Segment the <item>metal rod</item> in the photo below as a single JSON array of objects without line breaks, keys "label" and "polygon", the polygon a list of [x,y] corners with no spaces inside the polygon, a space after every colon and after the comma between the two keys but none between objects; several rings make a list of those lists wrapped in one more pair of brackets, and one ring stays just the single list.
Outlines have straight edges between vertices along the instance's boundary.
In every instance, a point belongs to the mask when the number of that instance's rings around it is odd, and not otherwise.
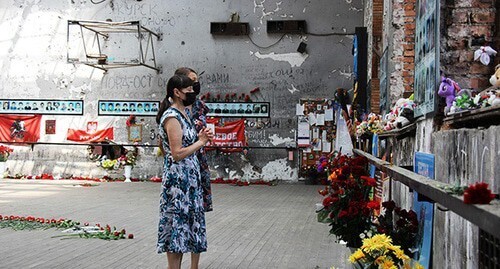
[{"label": "metal rod", "polygon": [[396,166],[377,158],[372,155],[354,148],[353,152],[358,155],[366,157],[371,163],[394,179],[411,188],[417,192],[426,196],[447,208],[468,221],[476,225],[480,228],[493,235],[498,235],[498,227],[500,227],[500,202],[497,200],[492,201],[492,204],[485,205],[465,204],[462,196],[449,194],[443,189],[446,187],[450,188],[454,186],[437,180],[432,180],[426,177],[412,172],[400,167]]},{"label": "metal rod", "polygon": [[[71,143],[49,142],[20,142],[4,141],[0,141],[0,143],[6,144],[10,144],[29,145],[35,146],[36,145],[59,145],[66,146],[70,145],[81,146],[86,146],[93,145],[91,146],[114,145],[126,146],[149,147],[158,147],[158,145],[140,144],[134,144],[116,143],[112,141],[106,142],[112,144],[99,144],[98,142],[94,143]],[[251,146],[245,146],[247,147],[239,146],[207,146],[204,148],[211,148],[215,149],[224,148],[237,148],[260,149],[278,149],[297,150],[297,148],[281,147],[274,146],[274,147]]]}]

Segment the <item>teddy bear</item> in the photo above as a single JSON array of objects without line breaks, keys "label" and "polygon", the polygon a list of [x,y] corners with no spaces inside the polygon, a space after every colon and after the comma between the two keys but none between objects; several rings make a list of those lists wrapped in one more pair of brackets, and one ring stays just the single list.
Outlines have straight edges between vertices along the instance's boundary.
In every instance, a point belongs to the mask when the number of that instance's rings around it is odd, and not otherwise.
[{"label": "teddy bear", "polygon": [[445,114],[449,113],[455,99],[456,93],[460,91],[461,90],[458,84],[450,78],[442,77],[441,80],[440,86],[438,91],[438,95],[442,97],[445,97],[446,103]]},{"label": "teddy bear", "polygon": [[495,106],[500,104],[500,65],[495,66],[495,73],[491,76],[489,82],[493,85],[484,90],[476,96],[473,101],[474,105],[479,108],[490,106]]}]

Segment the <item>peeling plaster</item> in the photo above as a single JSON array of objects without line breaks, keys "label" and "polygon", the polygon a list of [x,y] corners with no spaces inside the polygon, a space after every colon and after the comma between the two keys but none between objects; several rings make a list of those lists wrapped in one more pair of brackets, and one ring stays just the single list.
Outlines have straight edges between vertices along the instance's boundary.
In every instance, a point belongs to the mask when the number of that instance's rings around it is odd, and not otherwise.
[{"label": "peeling plaster", "polygon": [[308,58],[308,54],[294,53],[276,54],[273,52],[269,54],[262,54],[259,52],[252,53],[254,52],[250,51],[250,54],[256,56],[257,58],[264,59],[269,58],[276,61],[284,61],[288,62],[291,66],[292,67],[297,67],[301,66],[304,61]]},{"label": "peeling plaster", "polygon": [[291,84],[292,88],[287,90],[292,94],[296,92],[300,92],[299,91],[293,84]]},{"label": "peeling plaster", "polygon": [[[258,180],[269,181],[277,179],[287,181],[298,181],[298,170],[287,165],[288,162],[286,158],[271,161],[262,168],[262,173],[258,173],[251,168],[253,168],[251,164],[246,164],[242,169],[243,173],[242,180],[247,181]],[[289,177],[286,178],[282,177],[285,175]]]},{"label": "peeling plaster", "polygon": [[293,139],[288,137],[286,138],[282,138],[277,135],[278,134],[273,134],[274,135],[269,137],[269,138],[271,141],[269,142],[275,146],[276,146],[280,144],[284,144],[288,142],[292,142],[294,141]]},{"label": "peeling plaster", "polygon": [[[276,8],[272,11],[266,12],[266,8],[264,6],[265,0],[261,1],[258,5],[256,0],[254,0],[254,13],[256,13],[256,9],[259,8],[263,9],[262,10],[262,15],[260,18],[260,23],[262,26],[264,17],[268,16],[273,15],[280,10],[281,10],[279,6],[283,3],[281,1],[276,3]],[[289,16],[292,17],[293,17],[293,15]]]}]

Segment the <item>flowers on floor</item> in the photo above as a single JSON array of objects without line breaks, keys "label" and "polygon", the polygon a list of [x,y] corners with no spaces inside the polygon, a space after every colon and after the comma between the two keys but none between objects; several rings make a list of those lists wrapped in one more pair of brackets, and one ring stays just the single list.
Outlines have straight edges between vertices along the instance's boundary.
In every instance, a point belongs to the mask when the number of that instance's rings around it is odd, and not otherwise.
[{"label": "flowers on floor", "polygon": [[[116,178],[112,178],[108,176],[105,176],[101,178],[88,177],[82,176],[74,176],[72,175],[59,177],[55,177],[51,174],[43,173],[45,174],[33,176],[31,175],[17,174],[13,176],[8,175],[4,178],[10,179],[27,180],[80,180],[84,181],[105,182],[122,182],[126,179],[124,177]],[[131,182],[161,182],[161,177],[154,176],[148,179],[131,178]]]},{"label": "flowers on floor", "polygon": [[[103,228],[99,223],[91,227],[88,222],[81,226],[79,222],[62,218],[58,219],[29,216],[28,217],[13,215],[0,215],[0,228],[10,228],[14,230],[29,230],[44,229],[44,230],[52,228],[60,229],[64,229],[64,235],[58,235],[52,237],[69,237],[92,238],[97,238],[107,240],[126,239],[126,233],[125,229],[118,230],[114,226],[112,230],[110,225],[105,225]],[[129,234],[127,238],[131,239],[133,238],[133,234]]]},{"label": "flowers on floor", "polygon": [[7,161],[9,156],[10,156],[10,153],[13,152],[13,149],[7,146],[1,145],[0,146],[0,162],[5,162]]},{"label": "flowers on floor", "polygon": [[275,183],[274,181],[268,181],[260,180],[248,182],[249,181],[244,181],[240,179],[236,178],[232,179],[224,179],[221,177],[219,177],[212,180],[211,181],[212,184],[229,184],[237,186],[241,186],[260,185],[267,185],[271,186],[276,184]]},{"label": "flowers on floor", "polygon": [[[388,268],[389,269],[408,268],[412,268],[410,261],[410,259],[399,246],[393,244],[391,237],[384,234],[377,234],[372,237],[364,239],[362,246],[355,251],[349,258],[349,261],[357,266],[357,268],[370,269]],[[418,269],[424,269],[420,264],[416,263],[413,268]]]}]

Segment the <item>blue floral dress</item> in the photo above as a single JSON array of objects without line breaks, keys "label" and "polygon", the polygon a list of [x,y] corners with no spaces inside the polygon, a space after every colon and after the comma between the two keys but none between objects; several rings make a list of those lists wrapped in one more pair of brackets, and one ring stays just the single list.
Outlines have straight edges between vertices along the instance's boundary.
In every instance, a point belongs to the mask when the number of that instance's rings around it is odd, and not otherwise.
[{"label": "blue floral dress", "polygon": [[172,117],[178,120],[183,130],[182,144],[184,148],[197,141],[197,133],[192,120],[186,118],[176,109],[171,107],[166,110],[161,118],[159,132],[161,139],[162,145],[165,150],[164,167],[162,178],[162,189],[160,197],[160,207],[157,250],[158,253],[168,252],[177,253],[185,253],[189,252],[198,253],[206,251],[207,247],[205,218],[203,204],[202,188],[200,182],[200,166],[196,154],[192,154],[177,162],[173,160],[166,133],[163,127],[166,119]]},{"label": "blue floral dress", "polygon": [[[204,148],[202,148],[197,152],[197,156],[200,164],[201,179],[201,183],[203,191],[203,203],[205,212],[213,211],[212,198],[211,186],[210,177],[210,172],[206,155],[206,152]],[[198,132],[202,129],[207,126],[206,121],[206,115],[209,111],[209,109],[203,101],[197,99],[192,107],[192,111],[186,110],[188,114],[193,120],[195,124],[196,131]]]}]

